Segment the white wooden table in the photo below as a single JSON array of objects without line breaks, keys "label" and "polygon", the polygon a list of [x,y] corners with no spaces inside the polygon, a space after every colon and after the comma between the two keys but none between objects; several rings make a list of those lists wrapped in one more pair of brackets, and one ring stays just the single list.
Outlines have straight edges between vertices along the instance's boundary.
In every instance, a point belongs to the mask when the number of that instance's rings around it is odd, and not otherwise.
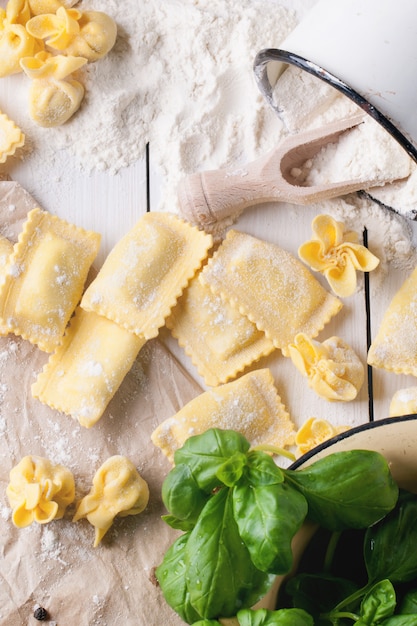
[{"label": "white wooden table", "polygon": [[[117,174],[96,172],[90,175],[80,172],[75,166],[69,153],[60,154],[59,162],[35,164],[28,154],[23,161],[18,158],[10,158],[0,168],[0,172],[7,173],[32,194],[42,208],[85,228],[99,231],[103,237],[97,265],[101,264],[116,241],[128,231],[143,213],[156,208],[161,182],[152,171],[148,171],[145,146],[143,146],[143,158]],[[334,424],[352,426],[388,416],[389,403],[395,390],[416,384],[413,377],[399,376],[375,370],[372,377],[372,402],[370,402],[368,381],[363,387],[358,398],[350,403],[331,403],[317,397],[289,360],[276,353],[260,362],[259,366],[269,365],[272,369],[281,398],[298,426],[311,416],[326,418]],[[311,222],[317,211],[309,207],[298,207],[277,203],[259,206],[246,211],[235,227],[261,238],[271,241],[296,254],[298,245],[311,237]],[[363,276],[359,276],[359,291],[346,301],[343,310],[320,335],[321,340],[334,335],[340,336],[355,349],[365,365],[367,349],[367,325]],[[375,333],[383,314],[393,295],[407,274],[390,267],[382,288],[371,303],[370,329]],[[13,118],[24,104],[18,100],[14,87],[17,77],[10,77],[0,81],[0,109]],[[175,355],[196,380],[205,388],[194,367],[165,329],[162,329],[161,336]],[[372,243],[372,231],[368,236]]]}]

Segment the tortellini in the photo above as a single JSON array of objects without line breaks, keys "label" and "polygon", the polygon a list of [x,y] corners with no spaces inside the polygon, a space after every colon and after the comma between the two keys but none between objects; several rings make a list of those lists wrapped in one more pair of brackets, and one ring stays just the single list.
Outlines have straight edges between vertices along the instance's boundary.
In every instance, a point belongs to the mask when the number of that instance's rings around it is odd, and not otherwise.
[{"label": "tortellini", "polygon": [[0,8],[0,77],[4,77],[21,71],[20,60],[25,56],[30,56],[35,53],[37,44],[35,38],[28,33],[25,26],[30,17],[30,9],[27,0],[9,0],[5,10]]},{"label": "tortellini", "polygon": [[389,417],[396,417],[405,415],[409,415],[417,413],[417,386],[410,387],[398,390],[393,396],[390,403],[389,412]]},{"label": "tortellini", "polygon": [[112,525],[115,517],[122,517],[139,514],[146,508],[149,500],[149,490],[147,482],[141,477],[134,465],[127,457],[120,455],[114,455],[105,461],[94,475],[92,489],[78,504],[73,520],[75,522],[85,518],[95,527],[95,535],[94,548],[98,545]]},{"label": "tortellini", "polygon": [[63,517],[66,509],[75,499],[75,487],[73,475],[68,469],[61,465],[54,465],[48,459],[37,456],[25,456],[10,472],[10,482],[6,490],[6,494],[13,510],[12,519],[14,525],[22,528],[28,526],[34,521],[41,524],[47,523],[54,519],[59,519]]},{"label": "tortellini", "polygon": [[355,292],[357,284],[357,270],[368,272],[375,269],[379,263],[379,259],[364,246],[358,243],[358,234],[353,231],[346,231],[344,223],[337,221],[329,215],[317,215],[312,223],[313,239],[301,245],[298,251],[299,256],[310,268],[323,274],[335,294],[340,297],[346,297],[351,295]]},{"label": "tortellini", "polygon": [[0,78],[23,71],[32,81],[29,93],[29,112],[32,119],[41,126],[50,127],[65,124],[79,108],[85,92],[84,87],[72,74],[89,62],[94,62],[105,56],[114,46],[117,36],[117,24],[108,14],[98,11],[80,11],[71,7],[77,2],[73,0],[9,0],[5,9],[0,8]]},{"label": "tortellini", "polygon": [[55,13],[62,6],[69,8],[76,4],[80,0],[28,0],[32,16],[50,13]]},{"label": "tortellini", "polygon": [[297,432],[295,440],[299,453],[304,454],[308,452],[318,445],[339,434],[348,430],[349,426],[334,426],[327,420],[314,417],[307,419]]},{"label": "tortellini", "polygon": [[330,401],[350,401],[356,397],[364,381],[364,366],[354,351],[340,337],[332,337],[321,343],[310,338],[302,333],[298,333],[289,347],[289,354],[295,366],[308,380],[308,385],[321,397]]},{"label": "tortellini", "polygon": [[107,54],[115,44],[117,32],[117,28],[113,19],[103,12],[95,11],[82,12],[75,9],[60,6],[54,14],[46,14],[38,15],[30,19],[26,26],[28,32],[34,37],[44,41],[47,47],[64,53],[68,55],[85,57],[90,62],[98,60]]},{"label": "tortellini", "polygon": [[71,78],[71,74],[87,63],[86,59],[79,57],[58,55],[52,56],[46,52],[42,52],[33,57],[28,57],[21,60],[21,66],[27,76],[32,80],[29,92],[29,113],[32,119],[39,125],[43,127],[52,127],[64,124],[79,108],[85,93],[84,86],[78,81]]}]

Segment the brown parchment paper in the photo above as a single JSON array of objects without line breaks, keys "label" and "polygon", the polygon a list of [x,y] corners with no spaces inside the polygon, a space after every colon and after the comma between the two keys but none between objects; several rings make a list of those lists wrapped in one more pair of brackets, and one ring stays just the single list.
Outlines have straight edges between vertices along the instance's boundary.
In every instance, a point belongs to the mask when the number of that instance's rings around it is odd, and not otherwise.
[{"label": "brown parchment paper", "polygon": [[[84,429],[73,419],[55,411],[32,398],[30,387],[49,356],[25,340],[12,335],[0,339],[0,625],[21,626],[40,624],[32,615],[37,604],[48,609],[50,626],[177,626],[185,624],[167,605],[154,579],[153,568],[161,562],[164,553],[178,534],[160,520],[164,510],[160,495],[162,482],[170,466],[164,455],[151,443],[150,434],[160,422],[176,413],[184,404],[203,391],[157,338],[147,343],[99,422],[91,429]],[[94,529],[85,519],[75,523],[71,521],[75,506],[70,507],[63,520],[55,520],[45,525],[34,524],[24,529],[16,529],[11,522],[11,513],[5,493],[11,468],[26,454],[40,455],[69,468],[74,475],[78,500],[89,491],[95,471],[112,454],[124,454],[133,461],[150,488],[150,504],[142,514],[117,520],[98,547],[93,549]],[[0,185],[0,233],[15,242],[28,212],[39,204],[16,182],[2,181]]]}]

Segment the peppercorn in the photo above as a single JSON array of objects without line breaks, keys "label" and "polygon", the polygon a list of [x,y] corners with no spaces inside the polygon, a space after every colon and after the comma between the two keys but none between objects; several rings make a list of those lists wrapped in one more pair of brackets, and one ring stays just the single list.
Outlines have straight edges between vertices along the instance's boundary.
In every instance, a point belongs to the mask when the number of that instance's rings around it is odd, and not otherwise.
[{"label": "peppercorn", "polygon": [[46,609],[42,607],[39,607],[35,609],[34,614],[34,618],[39,621],[46,621],[48,618],[48,613]]}]

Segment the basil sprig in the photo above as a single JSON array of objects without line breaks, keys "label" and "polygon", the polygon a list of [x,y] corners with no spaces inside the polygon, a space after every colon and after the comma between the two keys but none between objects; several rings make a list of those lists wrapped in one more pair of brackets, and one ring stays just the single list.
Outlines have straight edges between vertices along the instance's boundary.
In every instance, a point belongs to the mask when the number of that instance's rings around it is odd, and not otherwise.
[{"label": "basil sprig", "polygon": [[311,626],[311,618],[305,611],[279,616],[249,611],[249,615],[241,612],[255,604],[270,588],[277,574],[287,574],[293,563],[291,541],[307,517],[333,530],[341,530],[347,527],[365,528],[379,520],[395,507],[399,490],[391,475],[385,459],[377,452],[363,450],[334,453],[302,470],[291,470],[278,467],[269,454],[260,450],[250,450],[250,443],[236,431],[209,429],[205,433],[189,438],[174,456],[174,466],[165,479],[161,496],[169,514],[163,517],[169,525],[185,532],[170,548],[155,573],[165,598],[169,605],[189,624],[238,615],[244,626],[256,626],[273,624]]}]

